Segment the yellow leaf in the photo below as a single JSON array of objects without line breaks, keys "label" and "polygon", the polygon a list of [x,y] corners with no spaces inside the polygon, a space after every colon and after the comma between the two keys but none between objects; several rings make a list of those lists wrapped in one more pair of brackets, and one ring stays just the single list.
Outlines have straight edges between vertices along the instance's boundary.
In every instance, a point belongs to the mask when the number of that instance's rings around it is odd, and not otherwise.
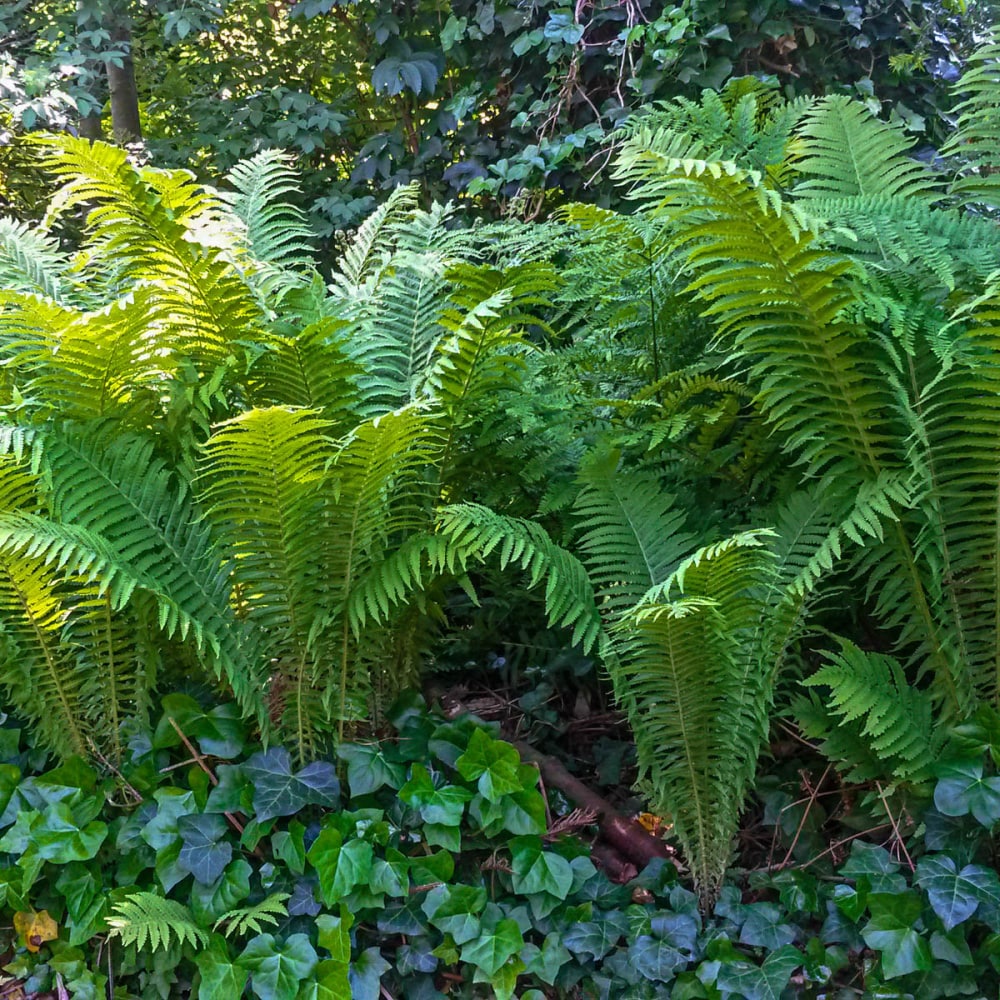
[{"label": "yellow leaf", "polygon": [[31,952],[38,952],[40,947],[44,942],[55,940],[58,936],[58,926],[45,909],[37,912],[33,911],[24,911],[15,913],[13,921],[14,927],[25,947]]}]

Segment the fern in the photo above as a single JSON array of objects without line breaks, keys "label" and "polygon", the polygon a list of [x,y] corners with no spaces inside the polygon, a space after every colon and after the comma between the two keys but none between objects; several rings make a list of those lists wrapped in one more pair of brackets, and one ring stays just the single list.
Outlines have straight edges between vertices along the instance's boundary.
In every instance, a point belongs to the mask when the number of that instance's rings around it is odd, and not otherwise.
[{"label": "fern", "polygon": [[956,158],[959,168],[951,187],[954,193],[968,202],[984,204],[993,208],[1000,207],[1000,130],[997,93],[1000,86],[1000,42],[994,29],[992,36],[970,57],[968,67],[953,88],[963,99],[953,111],[957,116],[957,127],[943,148],[942,154]]},{"label": "fern", "polygon": [[219,198],[229,206],[245,227],[245,251],[252,260],[281,269],[309,269],[312,265],[311,231],[302,212],[281,199],[299,192],[297,175],[292,168],[290,155],[280,150],[265,150],[248,159],[240,162],[228,173],[226,180],[236,190],[219,192]]},{"label": "fern", "polygon": [[167,949],[174,943],[180,945],[189,944],[194,947],[208,945],[209,934],[196,924],[189,908],[178,902],[150,892],[137,892],[112,905],[113,914],[106,919],[113,936],[120,937],[126,947],[134,945],[139,951]]},{"label": "fern", "polygon": [[[828,711],[837,721],[818,725],[814,717],[811,725],[805,727],[806,735],[827,737],[836,726],[853,730],[873,755],[898,778],[917,781],[929,778],[941,747],[941,736],[935,732],[933,701],[926,693],[909,686],[898,661],[887,655],[862,651],[852,643],[841,638],[839,652],[825,654],[830,662],[803,683],[809,688],[825,687],[830,689]],[[835,758],[840,766],[846,768],[854,763],[851,757]]]},{"label": "fern", "polygon": [[221,925],[225,924],[227,937],[239,937],[251,932],[261,934],[265,925],[275,925],[288,915],[286,901],[291,898],[289,893],[277,892],[269,895],[256,904],[226,912],[216,921],[213,929],[218,930]]},{"label": "fern", "polygon": [[7,217],[0,217],[0,287],[8,291],[18,291],[41,294],[60,302],[65,301],[69,283],[67,276],[69,265],[56,240],[44,231]]}]

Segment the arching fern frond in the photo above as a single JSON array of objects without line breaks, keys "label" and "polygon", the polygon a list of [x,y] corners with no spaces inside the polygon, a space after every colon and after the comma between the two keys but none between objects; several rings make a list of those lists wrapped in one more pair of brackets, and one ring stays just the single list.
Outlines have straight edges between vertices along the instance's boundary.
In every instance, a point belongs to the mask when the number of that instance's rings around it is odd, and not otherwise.
[{"label": "arching fern frond", "polygon": [[[910,687],[898,661],[887,655],[863,651],[847,640],[839,639],[840,651],[826,653],[829,663],[803,682],[807,688],[830,688],[828,710],[831,717],[824,727],[814,716],[805,729],[807,737],[830,739],[832,730],[840,726],[852,730],[878,760],[899,778],[917,781],[928,780],[944,740],[936,729],[933,702],[926,692]],[[856,769],[859,762],[848,757],[838,760],[839,767]]]},{"label": "arching fern frond", "polygon": [[923,164],[907,155],[913,144],[899,129],[875,119],[864,104],[841,95],[832,95],[824,98],[809,109],[799,127],[799,139],[794,166],[806,179],[795,185],[795,196],[801,199],[859,197],[905,198],[928,206],[940,199],[936,177]]},{"label": "arching fern frond", "polygon": [[313,264],[312,233],[304,214],[285,199],[299,193],[298,175],[292,168],[292,157],[282,150],[264,150],[251,157],[241,161],[225,176],[235,191],[219,191],[219,198],[228,205],[245,226],[245,248],[251,259],[283,269],[311,268]]},{"label": "arching fern frond", "polygon": [[990,40],[970,56],[966,70],[953,88],[963,99],[953,111],[957,116],[957,127],[941,150],[944,155],[954,157],[958,165],[958,175],[952,185],[952,191],[967,202],[981,203],[994,208],[1000,208],[1000,93],[1000,36],[995,29]]},{"label": "arching fern frond", "polygon": [[65,301],[69,283],[67,279],[69,264],[67,257],[60,249],[58,242],[43,229],[6,217],[0,217],[0,288],[9,291],[17,291],[40,294],[61,302]]},{"label": "arching fern frond", "polygon": [[113,936],[119,937],[125,946],[134,946],[141,951],[148,950],[168,949],[174,941],[180,945],[189,944],[195,947],[208,945],[209,934],[197,924],[189,908],[181,903],[150,892],[137,892],[112,905],[113,914],[106,919]]}]

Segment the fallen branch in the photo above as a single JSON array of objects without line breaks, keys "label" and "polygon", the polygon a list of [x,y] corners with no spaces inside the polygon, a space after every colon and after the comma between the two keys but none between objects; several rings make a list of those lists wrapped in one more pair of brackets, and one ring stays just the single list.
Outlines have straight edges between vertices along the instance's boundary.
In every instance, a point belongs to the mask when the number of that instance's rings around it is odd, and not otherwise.
[{"label": "fallen branch", "polygon": [[558,788],[579,808],[593,813],[602,836],[620,853],[640,869],[656,858],[670,859],[676,864],[666,844],[660,839],[652,835],[634,820],[621,815],[610,803],[576,778],[556,759],[546,756],[522,741],[515,741],[514,745],[524,760],[537,766],[548,785]]}]

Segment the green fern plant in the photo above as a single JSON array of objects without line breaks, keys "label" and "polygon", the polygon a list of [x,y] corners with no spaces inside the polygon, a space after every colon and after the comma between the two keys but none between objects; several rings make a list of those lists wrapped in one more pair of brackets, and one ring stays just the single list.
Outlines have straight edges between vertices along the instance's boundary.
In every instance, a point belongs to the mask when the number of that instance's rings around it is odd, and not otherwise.
[{"label": "green fern plant", "polygon": [[206,946],[209,940],[209,934],[196,923],[189,908],[176,900],[168,899],[151,892],[137,892],[112,905],[113,914],[106,919],[113,937],[118,937],[126,947],[134,946],[140,950],[148,949],[153,951],[170,948],[174,943],[179,945]]}]

